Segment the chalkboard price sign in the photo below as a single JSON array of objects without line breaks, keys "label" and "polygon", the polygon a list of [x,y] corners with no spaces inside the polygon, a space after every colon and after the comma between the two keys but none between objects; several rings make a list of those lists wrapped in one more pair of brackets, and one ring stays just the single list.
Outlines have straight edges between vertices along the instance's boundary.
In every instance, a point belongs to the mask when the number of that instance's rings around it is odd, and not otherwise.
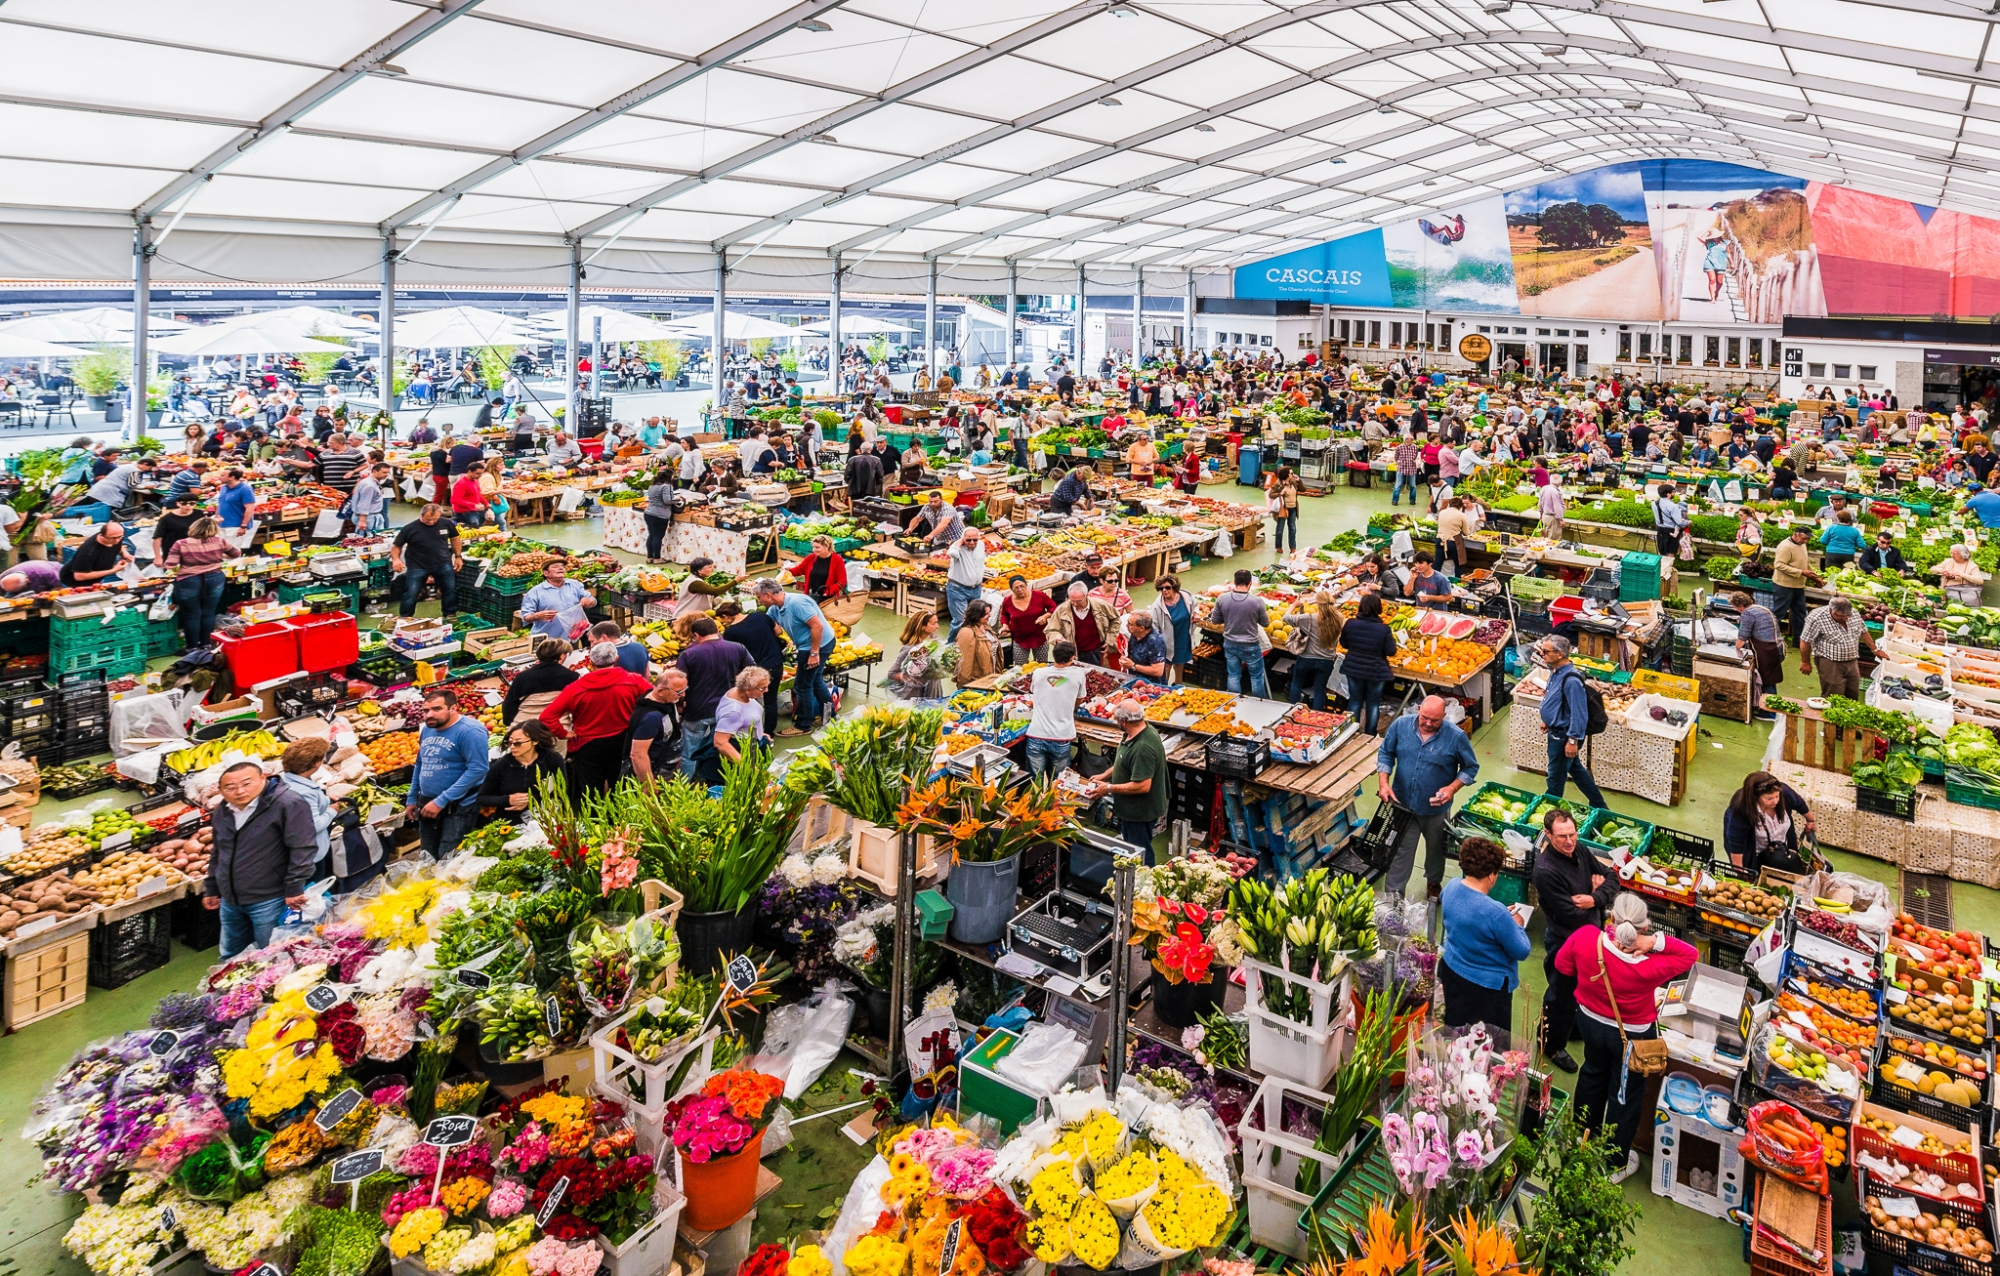
[{"label": "chalkboard price sign", "polygon": [[335,1184],[358,1182],[381,1170],[384,1162],[383,1149],[371,1148],[345,1156],[335,1161],[331,1168],[331,1181]]},{"label": "chalkboard price sign", "polygon": [[543,1229],[559,1209],[570,1184],[569,1176],[562,1176],[552,1187],[536,1215],[536,1226]]},{"label": "chalkboard price sign", "polygon": [[739,955],[731,959],[728,965],[726,975],[728,990],[738,993],[747,993],[757,983],[758,971],[757,964],[747,956]]},{"label": "chalkboard price sign", "polygon": [[176,1048],[179,1038],[178,1033],[171,1031],[162,1031],[155,1034],[148,1045],[149,1053],[155,1057],[163,1057],[170,1053]]},{"label": "chalkboard price sign", "polygon": [[323,1131],[330,1131],[356,1109],[363,1096],[357,1088],[349,1087],[325,1102],[314,1118],[314,1123]]},{"label": "chalkboard price sign", "polygon": [[331,984],[322,983],[314,987],[307,992],[304,999],[306,1005],[316,1014],[322,1014],[339,1004],[341,997],[340,991]]},{"label": "chalkboard price sign", "polygon": [[442,1148],[454,1147],[470,1142],[476,1130],[478,1120],[470,1115],[459,1114],[435,1117],[427,1125],[423,1139],[425,1143]]},{"label": "chalkboard price sign", "polygon": [[474,989],[485,989],[491,986],[491,977],[482,971],[461,968],[455,972],[456,981],[463,986]]},{"label": "chalkboard price sign", "polygon": [[961,1236],[962,1220],[954,1220],[949,1227],[944,1238],[939,1259],[941,1272],[949,1273],[953,1268],[960,1244]]},{"label": "chalkboard price sign", "polygon": [[563,1024],[563,1014],[560,1000],[553,995],[545,999],[545,1022],[549,1034],[552,1038],[561,1036]]}]

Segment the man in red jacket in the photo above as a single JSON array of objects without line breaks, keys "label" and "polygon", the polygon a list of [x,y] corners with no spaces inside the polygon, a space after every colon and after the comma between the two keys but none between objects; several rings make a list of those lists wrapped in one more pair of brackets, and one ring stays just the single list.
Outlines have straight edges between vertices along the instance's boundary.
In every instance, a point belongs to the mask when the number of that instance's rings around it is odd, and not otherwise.
[{"label": "man in red jacket", "polygon": [[589,671],[560,692],[538,717],[558,737],[570,741],[565,775],[573,799],[589,791],[607,792],[619,777],[634,706],[639,697],[648,693],[652,685],[647,679],[619,667],[617,645],[604,641],[589,648]]}]

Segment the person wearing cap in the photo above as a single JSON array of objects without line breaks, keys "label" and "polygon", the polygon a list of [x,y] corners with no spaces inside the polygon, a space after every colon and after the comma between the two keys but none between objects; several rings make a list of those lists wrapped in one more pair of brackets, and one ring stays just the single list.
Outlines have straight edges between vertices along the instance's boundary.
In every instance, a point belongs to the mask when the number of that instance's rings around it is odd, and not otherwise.
[{"label": "person wearing cap", "polygon": [[1086,555],[1084,569],[1073,575],[1071,583],[1082,583],[1088,591],[1095,591],[1102,585],[1104,560],[1101,553],[1093,551]]},{"label": "person wearing cap", "polygon": [[1799,637],[1802,673],[1812,673],[1817,665],[1823,697],[1843,696],[1858,700],[1860,695],[1859,653],[1866,648],[1874,658],[1872,642],[1864,623],[1845,596],[1836,596],[1831,602],[1811,613]]},{"label": "person wearing cap", "polygon": [[169,510],[154,523],[152,535],[152,558],[155,563],[164,563],[175,542],[188,537],[190,527],[202,517],[191,493],[178,493],[168,496]]},{"label": "person wearing cap", "polygon": [[1978,518],[1982,526],[1989,528],[2000,528],[2000,491],[1996,491],[1978,483],[1968,485],[1968,490],[1971,494],[1964,502],[1964,507]]}]

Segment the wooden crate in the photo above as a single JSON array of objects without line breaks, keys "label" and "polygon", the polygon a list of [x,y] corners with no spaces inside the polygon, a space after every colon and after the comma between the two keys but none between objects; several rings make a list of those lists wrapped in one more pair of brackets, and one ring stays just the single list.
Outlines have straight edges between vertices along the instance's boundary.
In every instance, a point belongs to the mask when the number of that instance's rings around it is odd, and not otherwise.
[{"label": "wooden crate", "polygon": [[1747,668],[1715,662],[1696,660],[1692,671],[1700,686],[1702,712],[1745,723],[1751,720],[1751,687],[1752,671]]},{"label": "wooden crate", "polygon": [[87,993],[90,935],[82,932],[34,949],[17,952],[7,961],[4,989],[0,991],[0,1017],[8,1033],[82,1003]]},{"label": "wooden crate", "polygon": [[1838,728],[1827,722],[1815,711],[1808,709],[1801,714],[1781,714],[1784,736],[1784,760],[1823,770],[1851,773],[1855,764],[1873,759],[1878,738],[1875,733],[1856,728]]}]

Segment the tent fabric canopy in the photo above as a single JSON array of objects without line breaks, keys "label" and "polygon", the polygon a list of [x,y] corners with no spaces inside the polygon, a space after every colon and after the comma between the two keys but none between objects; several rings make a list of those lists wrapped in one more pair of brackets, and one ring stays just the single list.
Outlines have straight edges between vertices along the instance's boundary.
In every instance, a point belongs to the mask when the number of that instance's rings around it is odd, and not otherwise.
[{"label": "tent fabric canopy", "polygon": [[[593,0],[566,12],[559,32],[526,0],[375,1],[309,7],[301,0],[179,0],[171,6],[12,0],[0,12],[12,55],[0,69],[0,217],[18,244],[0,248],[0,267],[17,278],[85,278],[108,272],[139,218],[157,239],[156,278],[366,279],[386,234],[411,252],[404,277],[445,276],[468,252],[492,252],[514,277],[566,275],[574,243],[599,274],[629,286],[688,287],[720,266],[827,281],[830,259],[884,265],[933,262],[944,279],[1073,276],[1076,269],[1207,273],[1600,165],[1671,156],[1720,160],[1988,216],[2000,215],[2000,83],[1983,62],[1994,17],[1983,0],[1388,0],[1215,0],[1189,5],[1099,0],[767,0],[705,8],[667,0]],[[348,262],[326,272],[283,246],[294,235],[348,246]],[[270,31],[311,30],[311,41],[273,46]]]},{"label": "tent fabric canopy", "polygon": [[278,322],[224,326],[210,325],[158,339],[152,347],[163,354],[183,356],[226,356],[283,353],[333,352],[346,351],[347,347],[311,336],[290,323]]},{"label": "tent fabric canopy", "polygon": [[[579,335],[582,342],[589,343],[600,331],[595,325],[601,319],[601,340],[619,342],[659,340],[685,340],[687,335],[684,329],[642,316],[600,305],[579,306]],[[564,309],[535,313],[531,319],[552,329],[557,340],[566,332],[567,313]]]}]

